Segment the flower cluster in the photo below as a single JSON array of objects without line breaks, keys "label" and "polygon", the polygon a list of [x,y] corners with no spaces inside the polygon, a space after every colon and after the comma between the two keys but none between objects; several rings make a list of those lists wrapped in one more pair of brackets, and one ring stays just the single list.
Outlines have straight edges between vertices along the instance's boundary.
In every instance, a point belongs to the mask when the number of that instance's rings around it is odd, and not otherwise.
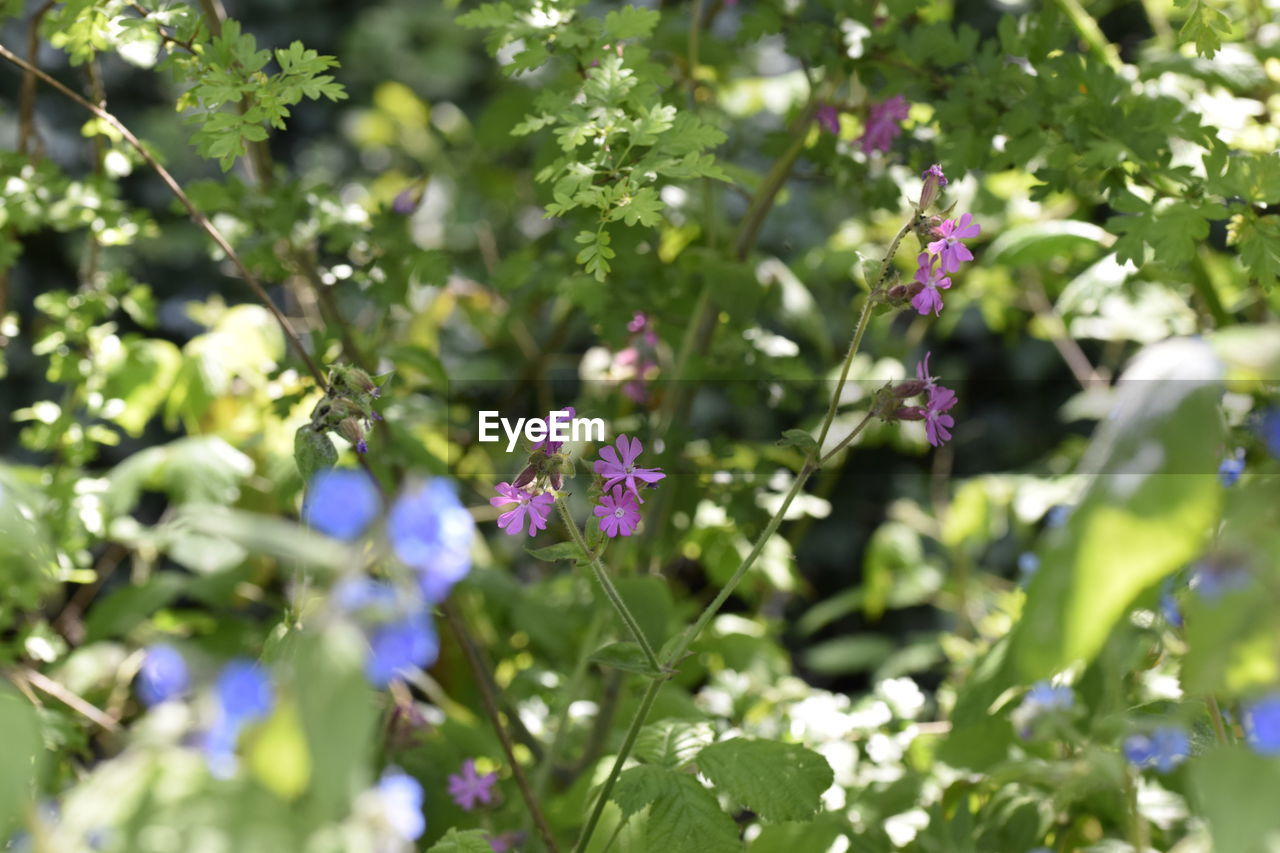
[{"label": "flower cluster", "polygon": [[926,244],[926,251],[917,255],[917,269],[912,284],[907,286],[913,307],[922,315],[930,314],[939,315],[943,305],[941,291],[951,287],[950,274],[959,270],[961,263],[973,260],[972,252],[960,241],[977,237],[981,230],[980,226],[972,221],[972,216],[966,213],[954,220],[948,219],[935,226],[930,222],[927,236],[937,237]]},{"label": "flower cluster", "polygon": [[[406,489],[393,504],[386,518],[385,535],[391,550],[408,575],[405,586],[355,573],[334,586],[333,602],[338,611],[355,619],[365,631],[370,651],[366,664],[366,678],[380,689],[408,671],[433,665],[439,653],[439,641],[429,608],[445,599],[455,584],[470,572],[474,523],[469,512],[462,504],[452,483],[441,477]],[[334,538],[351,543],[365,534],[382,511],[377,485],[365,473],[345,468],[317,473],[304,501],[302,518],[314,528]]]},{"label": "flower cluster", "polygon": [[373,828],[379,835],[400,843],[413,842],[422,836],[426,829],[426,821],[423,813],[424,791],[417,779],[395,768],[388,768],[374,787],[364,792],[356,799],[354,812],[366,824]]},{"label": "flower cluster", "polygon": [[[872,410],[876,416],[887,422],[906,420],[924,421],[927,440],[933,447],[938,447],[951,438],[950,429],[954,427],[954,419],[948,412],[956,405],[957,397],[953,390],[938,384],[938,378],[929,374],[929,360],[932,353],[926,353],[925,358],[916,367],[916,379],[887,386],[877,393]],[[904,405],[906,399],[925,394],[925,405]]]},{"label": "flower cluster", "polygon": [[[603,532],[611,538],[633,535],[640,520],[639,505],[643,504],[642,489],[653,486],[666,476],[659,469],[639,466],[637,459],[644,449],[639,439],[620,435],[613,446],[604,446],[592,469],[600,479],[601,496],[593,511]],[[558,442],[544,441],[534,446],[529,463],[513,483],[503,482],[496,485],[497,496],[490,498],[491,505],[501,510],[497,525],[509,535],[525,533],[526,521],[530,537],[546,528],[551,510],[557,498],[553,490],[561,487],[563,473],[573,474],[573,465],[562,453]],[[574,412],[571,408],[560,411]]]},{"label": "flower cluster", "polygon": [[864,154],[869,155],[874,151],[887,152],[901,132],[900,122],[906,119],[909,111],[909,105],[901,95],[896,95],[884,101],[870,105],[863,135],[860,139],[860,145]]},{"label": "flower cluster", "polygon": [[362,369],[342,365],[331,366],[326,394],[312,411],[310,422],[298,429],[295,435],[295,457],[303,477],[309,479],[318,471],[332,468],[337,460],[337,452],[328,436],[335,432],[348,442],[362,455],[368,451],[366,436],[373,422],[381,418],[372,406],[382,393],[379,384]]}]

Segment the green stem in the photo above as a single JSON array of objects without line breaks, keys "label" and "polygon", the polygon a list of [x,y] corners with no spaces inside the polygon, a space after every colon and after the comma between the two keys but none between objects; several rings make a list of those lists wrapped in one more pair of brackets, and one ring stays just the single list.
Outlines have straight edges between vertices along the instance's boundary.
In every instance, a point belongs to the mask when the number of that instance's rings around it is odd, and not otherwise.
[{"label": "green stem", "polygon": [[857,437],[870,421],[872,416],[869,411],[857,426],[829,452],[819,460],[818,465],[820,467],[824,466],[829,460],[846,447],[853,439]]},{"label": "green stem", "polygon": [[1217,741],[1221,745],[1226,745],[1229,741],[1222,712],[1215,696],[1211,695],[1206,695],[1206,701],[1208,708],[1210,717]]},{"label": "green stem", "polygon": [[611,792],[640,731],[665,681],[665,676],[653,678],[646,689],[612,767],[610,773],[597,797],[591,813],[574,849],[575,853],[584,853],[595,830]]},{"label": "green stem", "polygon": [[1077,32],[1095,56],[1114,70],[1119,71],[1123,65],[1116,49],[1106,38],[1096,20],[1092,17],[1078,0],[1057,0],[1058,4],[1070,20]]},{"label": "green stem", "polygon": [[632,614],[610,579],[603,565],[589,547],[569,512],[564,497],[555,501],[561,516],[574,541],[590,564],[598,581],[610,602],[624,622],[644,654],[648,663],[656,674],[664,670],[638,622]]}]

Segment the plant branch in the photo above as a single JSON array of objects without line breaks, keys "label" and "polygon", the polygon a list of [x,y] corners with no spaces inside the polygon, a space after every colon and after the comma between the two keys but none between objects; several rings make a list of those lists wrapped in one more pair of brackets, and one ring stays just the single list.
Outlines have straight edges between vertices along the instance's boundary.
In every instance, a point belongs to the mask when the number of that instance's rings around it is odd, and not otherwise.
[{"label": "plant branch", "polygon": [[[487,678],[477,676],[477,681],[486,713],[498,737],[526,806],[548,850],[552,853],[558,853],[558,848],[538,802],[521,765],[516,758],[512,741],[502,723],[495,693]],[[479,655],[460,614],[452,603],[446,600],[441,608],[472,669],[478,673],[483,673],[483,668]]]},{"label": "plant branch", "polygon": [[173,176],[156,159],[126,125],[113,114],[92,103],[41,70],[10,51],[7,47],[0,45],[0,57],[38,78],[116,129],[158,175],[187,211],[192,220],[205,232],[232,263],[240,276],[269,311],[280,326],[294,350],[304,363],[321,388],[327,387],[325,377],[311,357],[292,325],[220,231],[192,201]]},{"label": "plant branch", "polygon": [[120,731],[119,722],[62,685],[33,669],[23,668],[17,672],[19,677],[41,691],[64,704],[105,730],[114,733]]},{"label": "plant branch", "polygon": [[561,516],[574,541],[590,564],[598,581],[610,602],[625,624],[644,654],[647,662],[655,673],[661,673],[663,668],[639,624],[616,589],[599,559],[590,549],[569,512],[564,499],[555,501]]}]

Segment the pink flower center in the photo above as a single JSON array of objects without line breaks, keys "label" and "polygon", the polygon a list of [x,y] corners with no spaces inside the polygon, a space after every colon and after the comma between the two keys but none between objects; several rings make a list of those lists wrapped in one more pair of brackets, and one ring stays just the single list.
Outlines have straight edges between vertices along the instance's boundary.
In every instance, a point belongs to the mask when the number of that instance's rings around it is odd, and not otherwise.
[{"label": "pink flower center", "polygon": [[613,514],[615,518],[619,519],[623,518],[625,514],[625,510],[621,507],[616,507]]}]

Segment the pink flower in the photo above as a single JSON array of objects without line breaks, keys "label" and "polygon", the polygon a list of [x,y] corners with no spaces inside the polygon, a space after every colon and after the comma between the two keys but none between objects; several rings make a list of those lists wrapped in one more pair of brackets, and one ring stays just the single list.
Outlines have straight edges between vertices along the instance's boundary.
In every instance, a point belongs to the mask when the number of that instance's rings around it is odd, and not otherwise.
[{"label": "pink flower", "polygon": [[863,153],[868,155],[873,151],[887,152],[901,131],[899,123],[908,116],[909,106],[902,96],[896,95],[883,102],[871,105],[864,133],[860,140]]},{"label": "pink flower", "polygon": [[646,328],[648,324],[647,316],[642,312],[636,312],[632,320],[627,323],[627,330],[633,334],[640,332]]},{"label": "pink flower", "polygon": [[467,759],[463,764],[459,773],[448,777],[448,793],[458,806],[469,812],[475,809],[478,802],[487,805],[494,801],[493,787],[497,779],[497,773],[489,773],[482,776],[476,773],[474,759]]},{"label": "pink flower", "polygon": [[940,270],[935,268],[937,258],[921,252],[918,256],[918,268],[914,279],[924,287],[912,298],[912,306],[922,315],[933,313],[938,316],[944,304],[939,290],[948,289],[951,285],[950,278],[942,275]]},{"label": "pink flower", "polygon": [[[549,455],[558,453],[564,442],[550,440],[552,425],[547,419],[538,419],[542,422],[547,424],[548,438],[531,445],[533,450],[543,449],[545,454]],[[576,408],[569,406],[558,411],[564,413],[565,417],[558,418],[557,422],[561,430],[567,430],[570,421],[576,417]]]},{"label": "pink flower", "polygon": [[611,494],[602,495],[599,504],[593,510],[594,514],[600,518],[600,527],[610,538],[633,535],[640,520],[640,515],[635,496],[623,490],[620,485],[613,487]]},{"label": "pink flower", "polygon": [[930,444],[937,447],[951,438],[950,428],[954,427],[954,419],[945,413],[953,407],[957,400],[955,392],[950,389],[940,386],[935,386],[930,391],[925,413],[926,436]]},{"label": "pink flower", "polygon": [[616,441],[617,450],[609,446],[604,447],[600,453],[601,458],[594,463],[593,470],[605,478],[604,489],[608,490],[617,485],[624,484],[636,498],[639,503],[643,503],[637,481],[647,484],[655,484],[666,476],[657,469],[640,468],[636,466],[636,460],[643,449],[641,442],[635,438],[629,439],[625,434],[619,436]]},{"label": "pink flower", "polygon": [[493,507],[507,507],[515,503],[515,507],[504,512],[498,517],[498,526],[509,535],[523,534],[526,515],[529,520],[529,536],[535,536],[538,531],[546,528],[548,515],[555,500],[553,494],[543,493],[535,496],[522,489],[514,487],[508,483],[500,483],[496,487],[499,496],[489,499]]},{"label": "pink flower", "polygon": [[931,175],[939,186],[946,186],[948,182],[939,164],[932,164],[928,169],[923,172],[921,176],[922,180],[928,180]]},{"label": "pink flower", "polygon": [[497,836],[491,835],[487,836],[487,840],[494,853],[510,853],[517,850],[519,846],[524,840],[524,833],[520,832],[508,832]]},{"label": "pink flower", "polygon": [[839,113],[835,106],[828,104],[823,104],[818,107],[814,113],[814,117],[818,124],[826,131],[834,135],[838,135],[840,130],[839,119]]},{"label": "pink flower", "polygon": [[929,374],[929,360],[931,356],[931,352],[926,354],[925,358],[917,364],[916,373],[917,379],[921,381],[924,385],[924,389],[932,393],[933,389],[937,387],[936,383],[937,379]]},{"label": "pink flower", "polygon": [[961,239],[968,239],[978,236],[980,232],[980,226],[972,221],[970,213],[965,213],[957,220],[946,220],[939,228],[940,239],[929,243],[927,247],[929,252],[941,257],[943,272],[952,273],[958,270],[961,262],[973,260],[973,256],[969,249],[960,242]]}]

